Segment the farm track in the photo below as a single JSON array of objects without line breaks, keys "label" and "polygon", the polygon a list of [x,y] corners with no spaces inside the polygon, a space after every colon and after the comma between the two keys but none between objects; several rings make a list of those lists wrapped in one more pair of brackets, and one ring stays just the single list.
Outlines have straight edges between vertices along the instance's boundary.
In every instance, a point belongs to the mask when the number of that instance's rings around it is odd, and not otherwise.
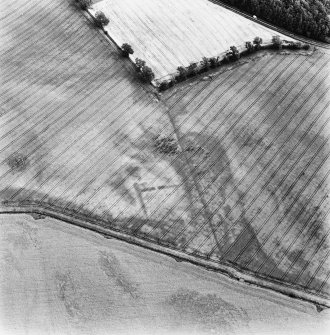
[{"label": "farm track", "polygon": [[[97,220],[99,225],[218,264],[232,264],[237,268],[275,281],[278,280],[328,300],[330,284],[328,236],[327,224],[330,210],[328,195],[329,165],[329,84],[328,80],[329,58],[320,51],[310,55],[265,53],[262,57],[216,75],[213,80],[181,86],[165,93],[160,102],[133,78],[130,63],[119,58],[117,48],[105,40],[77,10],[64,0],[55,4],[49,0],[41,4],[21,1],[17,9],[25,19],[16,31],[14,17],[9,13],[0,22],[6,28],[1,36],[0,60],[4,70],[0,101],[2,106],[0,145],[0,176],[2,201],[12,204],[31,204]],[[160,154],[154,147],[154,137],[160,134],[175,138],[181,150],[175,155]],[[16,171],[8,164],[9,158],[25,154],[29,159],[24,171]],[[127,20],[133,24],[134,18],[128,13]],[[147,29],[151,21],[140,22]],[[166,47],[160,38],[160,52]],[[193,31],[193,24],[186,29],[188,34]],[[192,152],[187,150],[191,141],[194,148]],[[137,178],[136,170],[142,171]]]}]

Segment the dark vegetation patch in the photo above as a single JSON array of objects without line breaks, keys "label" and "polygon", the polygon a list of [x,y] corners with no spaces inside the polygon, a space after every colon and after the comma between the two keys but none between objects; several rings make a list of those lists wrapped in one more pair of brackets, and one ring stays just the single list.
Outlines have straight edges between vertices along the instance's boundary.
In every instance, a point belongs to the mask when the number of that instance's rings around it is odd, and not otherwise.
[{"label": "dark vegetation patch", "polygon": [[155,148],[156,148],[158,152],[165,154],[173,155],[178,153],[179,151],[179,147],[177,142],[174,138],[157,135],[155,138]]},{"label": "dark vegetation patch", "polygon": [[329,11],[329,0],[307,0],[303,1],[289,0],[236,0],[223,0],[223,2],[265,20],[278,26],[299,34],[318,39],[324,41],[330,34],[330,22],[327,11]]}]

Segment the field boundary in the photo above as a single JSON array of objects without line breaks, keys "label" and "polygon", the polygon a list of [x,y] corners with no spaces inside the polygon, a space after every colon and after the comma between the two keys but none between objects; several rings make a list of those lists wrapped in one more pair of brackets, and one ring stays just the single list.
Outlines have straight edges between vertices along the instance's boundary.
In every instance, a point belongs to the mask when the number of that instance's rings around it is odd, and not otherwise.
[{"label": "field boundary", "polygon": [[[253,19],[251,15],[249,15],[226,4],[218,0],[207,0],[213,3],[247,19],[266,28],[274,31],[274,33],[278,33],[283,35],[283,42],[291,42],[298,41],[325,48],[330,48],[330,46],[325,43],[319,43],[312,39],[304,38],[296,34],[290,32],[284,29],[274,26],[263,21],[258,19],[258,20]],[[178,75],[178,71],[175,71],[162,76],[156,78],[152,81],[150,83],[153,87],[162,91],[159,87],[163,84],[167,85],[173,81],[175,82],[174,78]],[[106,27],[97,27],[98,31],[110,42],[117,46],[119,52],[121,49],[121,45],[118,44],[116,36],[113,36],[112,32],[108,31]],[[95,15],[95,10],[91,7],[83,10],[79,8],[80,11],[85,12],[84,16],[90,21],[94,24],[95,20],[94,13]],[[211,58],[218,58],[222,60],[227,53],[228,55],[230,45],[228,45],[228,50],[215,55]],[[272,44],[271,39],[268,41],[265,40],[262,49],[270,49],[274,47]],[[245,45],[243,40],[242,43],[236,46],[242,54],[248,50]],[[132,55],[128,55],[127,59],[128,58],[133,66],[135,68],[135,62]],[[200,60],[196,60],[195,63],[200,63]],[[202,72],[198,74],[202,74],[204,73],[207,77],[207,73]],[[178,64],[178,67],[183,65],[182,64]],[[172,87],[174,85],[170,85],[168,88]],[[289,41],[285,39],[289,37]],[[79,6],[76,4],[77,8]]]},{"label": "field boundary", "polygon": [[[241,56],[243,59],[252,55],[259,51],[272,50],[276,49],[273,43],[271,38],[268,40],[263,41],[259,49],[249,52],[245,41],[238,45],[235,45],[239,51]],[[176,76],[178,76],[179,72],[175,71],[164,76],[156,78],[149,83],[151,86],[159,91],[164,91],[160,88],[162,84],[167,84],[172,82],[176,84],[191,78],[187,78],[180,81],[176,81]],[[120,45],[116,42],[116,38],[114,37],[103,27],[95,27],[98,31],[108,43],[114,44],[117,48],[120,56],[122,50]],[[234,64],[237,62],[233,60],[226,61],[226,56],[228,56],[230,52],[230,47],[228,44],[228,49],[211,57],[212,58],[217,58],[219,63],[216,68],[223,66],[223,65]],[[79,9],[85,17],[87,19],[95,26],[95,19],[94,12],[93,8],[86,8],[85,10],[81,10],[78,5]],[[283,34],[291,40],[282,39],[283,43],[283,49],[291,49],[287,46],[291,43],[295,43],[296,41],[295,37],[291,35]],[[128,58],[134,69],[136,69],[136,65],[132,55],[128,55],[127,60]],[[210,68],[208,71],[201,72],[195,74],[203,77],[203,75],[207,77],[209,72],[214,69]],[[195,64],[198,64],[198,67],[200,67],[201,60],[196,60]],[[246,16],[243,13],[237,12],[238,15]],[[182,64],[178,64],[178,67],[182,66]],[[171,85],[165,89],[173,87]],[[255,21],[249,17],[250,20]],[[276,32],[278,30],[272,29]]]},{"label": "field boundary", "polygon": [[[113,43],[117,48],[120,55],[121,50],[122,50],[120,45],[116,42],[116,38],[111,36],[107,30],[103,27],[96,27],[95,24],[95,19],[94,12],[93,8],[87,8],[82,10],[76,2],[75,5],[82,14],[87,19],[92,23],[98,31],[108,43]],[[174,80],[174,78],[178,75],[179,71],[168,73],[168,74],[164,76],[156,78],[150,82],[150,85],[159,90],[159,87],[162,83]],[[212,57],[217,58],[222,61],[228,53],[231,47],[228,44],[228,50],[217,54]],[[242,54],[243,57],[248,56],[243,54],[248,50],[245,45],[246,42],[243,42],[239,45],[235,45]],[[264,41],[261,49],[264,50],[273,48],[272,40],[270,38],[268,41]],[[132,55],[128,55],[127,60],[128,58],[134,68],[136,68],[136,65]],[[200,73],[200,75],[207,75],[208,70],[206,73]],[[195,64],[200,63],[200,60],[196,60]],[[294,42],[294,38],[292,41],[284,41],[288,43],[290,42]],[[178,64],[178,67],[183,65],[182,64]],[[292,38],[290,35],[286,37]],[[236,63],[231,61],[230,63]],[[241,15],[240,13],[237,14]]]},{"label": "field boundary", "polygon": [[40,204],[28,203],[21,204],[3,203],[0,207],[0,214],[23,214],[34,215],[38,218],[50,217],[79,227],[93,231],[102,235],[106,238],[114,238],[172,257],[178,262],[185,261],[192,264],[200,266],[208,270],[214,271],[236,280],[262,288],[271,290],[293,298],[301,300],[315,304],[319,308],[330,308],[330,300],[307,291],[302,290],[285,283],[262,277],[237,268],[233,266],[205,259],[194,255],[190,255],[172,248],[156,244],[117,230],[103,227],[97,224],[98,220],[89,218],[82,214],[74,215],[74,213],[66,214],[62,212],[50,205],[44,206]]},{"label": "field boundary", "polygon": [[[95,18],[90,10],[91,9],[82,10],[76,2],[73,2],[73,4],[84,17],[93,25],[95,29],[102,37],[106,42],[115,46],[116,46],[118,52],[118,56],[122,55],[121,54],[121,46],[117,44],[117,43],[111,36],[104,28],[105,27],[96,27],[95,24]],[[121,57],[124,59],[128,59],[131,65],[129,68],[130,71],[134,71],[136,68],[134,60],[132,60],[129,55],[129,57]],[[158,87],[151,82],[150,81],[151,89],[150,87],[151,90],[155,88],[157,88]],[[145,88],[145,85],[140,85],[140,87],[141,87],[147,91]]]},{"label": "field boundary", "polygon": [[[295,49],[289,45],[294,44],[297,41],[291,40],[282,40],[283,44],[281,45],[281,49],[276,48],[271,39],[265,42],[263,41],[259,48],[250,52],[246,46],[246,42],[235,46],[238,50],[240,55],[238,59],[234,60],[229,58],[232,57],[231,50],[227,50],[221,53],[216,56],[209,58],[217,59],[217,64],[214,68],[210,67],[205,71],[201,71],[201,61],[192,62],[198,66],[196,66],[197,72],[191,76],[181,80],[177,80],[176,78],[179,74],[178,70],[177,72],[170,73],[165,76],[157,78],[153,80],[152,84],[161,91],[165,90],[177,84],[188,80],[193,78],[197,76],[204,77],[210,77],[209,73],[211,73],[215,70],[222,67],[226,66],[230,66],[241,65],[238,60],[243,60],[247,58],[252,57],[257,54],[264,51],[285,52],[288,50],[292,52],[301,52],[305,50],[305,53],[301,53],[301,55],[310,56],[313,52],[317,50],[315,46],[313,50],[309,44],[305,44],[302,46]],[[164,89],[161,89],[161,85],[171,83],[169,82],[173,82],[173,85],[168,87]],[[188,71],[189,66],[185,67],[181,66]],[[309,48],[304,49],[305,45]]]}]

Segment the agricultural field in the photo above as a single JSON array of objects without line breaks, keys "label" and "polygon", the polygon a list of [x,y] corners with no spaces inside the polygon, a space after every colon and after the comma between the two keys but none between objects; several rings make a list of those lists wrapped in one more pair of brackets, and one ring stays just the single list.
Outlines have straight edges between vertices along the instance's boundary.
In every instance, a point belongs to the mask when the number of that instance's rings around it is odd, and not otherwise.
[{"label": "agricultural field", "polygon": [[[330,104],[329,55],[317,51],[309,56],[300,54],[266,54],[257,61],[244,64],[231,71],[224,72],[207,82],[201,82],[183,87],[163,98],[168,108],[168,113],[182,148],[189,148],[184,155],[189,167],[182,163],[179,169],[185,175],[189,174],[192,184],[196,186],[199,201],[203,203],[205,219],[197,230],[205,233],[198,236],[194,234],[185,241],[184,246],[190,246],[214,259],[219,259],[269,277],[304,287],[328,296],[330,292],[330,250],[329,246],[330,222],[330,201],[329,197],[330,153],[329,141],[330,127]],[[191,198],[194,204],[196,195]]]},{"label": "agricultural field", "polygon": [[157,179],[160,186],[165,185],[168,179],[173,180],[173,184],[180,184],[180,180],[175,180],[174,170],[159,159],[159,155],[149,154],[154,145],[151,139],[154,135],[172,133],[172,129],[155,96],[147,92],[132,75],[132,67],[129,61],[120,58],[116,47],[106,42],[103,37],[86,19],[77,8],[67,1],[30,2],[18,1],[14,12],[25,20],[19,26],[11,8],[3,20],[3,38],[1,60],[3,71],[3,80],[1,90],[1,170],[2,199],[12,200],[25,199],[56,205],[65,210],[81,212],[87,210],[104,218],[137,216],[145,219],[145,213],[138,214],[141,206],[135,194],[145,179]]},{"label": "agricultural field", "polygon": [[[232,45],[243,49],[246,41],[252,41],[257,36],[261,37],[264,41],[269,43],[274,35],[284,36],[275,32],[207,0],[170,0],[166,1],[158,0],[143,0],[143,2],[134,0],[103,0],[94,2],[92,12],[100,11],[104,12],[111,22],[104,28],[120,47],[124,43],[130,44],[134,50],[134,54],[130,56],[133,60],[137,57],[145,60],[154,71],[156,79],[165,79],[176,72],[178,66],[187,66],[192,62],[199,62],[204,57],[213,57],[224,54]],[[284,37],[288,40],[292,38]]]},{"label": "agricultural field", "polygon": [[196,266],[177,262],[173,259],[120,241],[106,239],[98,234],[51,219],[35,220],[29,215],[1,215],[0,220],[0,334],[86,334],[213,334],[286,334],[289,328],[291,334],[326,334],[329,313],[325,311],[318,313],[312,305],[238,282]]},{"label": "agricultural field", "polygon": [[[324,298],[330,298],[329,221],[329,153],[329,56],[324,50],[291,52],[262,51],[214,71],[207,81],[197,80],[178,85],[161,96],[149,85],[141,85],[130,61],[122,57],[116,46],[105,37],[71,0],[19,0],[14,2],[6,0],[2,2],[0,38],[0,63],[2,70],[0,102],[0,195],[1,207],[37,205],[95,222],[99,225],[194,256],[230,266],[291,285]],[[227,31],[223,35],[224,46],[230,39],[231,33]]]}]

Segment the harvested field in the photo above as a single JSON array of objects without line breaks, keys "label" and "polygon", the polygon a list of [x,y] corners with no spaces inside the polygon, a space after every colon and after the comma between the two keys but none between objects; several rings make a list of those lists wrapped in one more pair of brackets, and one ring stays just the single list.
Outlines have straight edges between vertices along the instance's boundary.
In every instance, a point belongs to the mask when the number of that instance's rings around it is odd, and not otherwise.
[{"label": "harvested field", "polygon": [[[257,36],[261,37],[265,42],[270,42],[275,32],[207,0],[170,0],[166,1],[158,0],[145,0],[141,1],[131,0],[105,0],[94,3],[92,12],[102,10],[111,21],[105,28],[118,45],[128,43],[133,47],[134,53],[131,57],[133,60],[137,57],[145,60],[153,70],[158,80],[176,72],[178,66],[187,66],[192,62],[199,62],[204,57],[212,57],[221,55],[233,45],[243,47],[246,41],[252,41]],[[292,40],[287,36],[286,39]]]},{"label": "harvested field", "polygon": [[326,298],[330,298],[329,236],[329,103],[329,56],[320,51],[309,54],[262,52],[213,73],[212,80],[189,83],[168,91],[159,102],[148,86],[141,86],[129,61],[120,57],[117,48],[107,41],[70,1],[62,0],[29,1],[19,0],[14,3],[6,0],[1,22],[0,62],[3,76],[0,99],[1,111],[0,158],[0,195],[2,203],[21,206],[35,204],[78,216],[116,230],[196,256],[231,265],[272,279],[276,279]]},{"label": "harvested field", "polygon": [[238,282],[192,265],[177,262],[173,259],[119,241],[106,239],[101,236],[56,220],[46,219],[37,221],[26,215],[1,215],[0,220],[0,328],[1,334],[114,334],[208,334],[212,333],[229,334],[309,334],[313,333],[326,334],[326,326],[329,322],[327,310],[318,314],[314,306]]}]

